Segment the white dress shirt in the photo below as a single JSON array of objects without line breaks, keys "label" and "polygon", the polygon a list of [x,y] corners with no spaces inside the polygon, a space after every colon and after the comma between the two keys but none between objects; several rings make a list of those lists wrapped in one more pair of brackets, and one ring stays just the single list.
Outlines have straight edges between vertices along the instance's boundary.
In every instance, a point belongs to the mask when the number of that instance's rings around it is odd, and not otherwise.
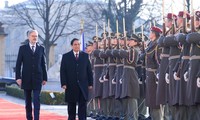
[{"label": "white dress shirt", "polygon": [[29,44],[29,45],[32,51],[32,46],[33,46],[35,47],[33,48],[35,53],[36,48],[36,43],[33,45],[30,43]]},{"label": "white dress shirt", "polygon": [[79,51],[77,52],[73,51],[75,57],[76,59],[76,53],[78,58],[79,56]]}]

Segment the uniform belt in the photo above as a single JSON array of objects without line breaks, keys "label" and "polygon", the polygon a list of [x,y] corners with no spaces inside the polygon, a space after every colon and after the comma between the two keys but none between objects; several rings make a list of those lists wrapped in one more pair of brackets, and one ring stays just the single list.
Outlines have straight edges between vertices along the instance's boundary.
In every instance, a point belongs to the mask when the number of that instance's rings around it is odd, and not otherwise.
[{"label": "uniform belt", "polygon": [[169,54],[161,54],[161,58],[164,57],[169,57]]},{"label": "uniform belt", "polygon": [[129,66],[125,65],[124,68],[127,68],[135,70],[135,67],[131,66]]},{"label": "uniform belt", "polygon": [[109,63],[109,66],[116,66],[116,63]]},{"label": "uniform belt", "polygon": [[199,59],[200,59],[200,56],[198,56],[194,55],[190,57],[190,60]]},{"label": "uniform belt", "polygon": [[137,67],[141,67],[143,65],[141,64],[137,64]]},{"label": "uniform belt", "polygon": [[142,68],[147,68],[144,66],[142,66]]},{"label": "uniform belt", "polygon": [[182,59],[185,60],[190,59],[190,56],[182,56]]},{"label": "uniform belt", "polygon": [[118,64],[115,66],[119,67],[124,65],[123,64]]},{"label": "uniform belt", "polygon": [[147,71],[152,72],[156,72],[157,69],[147,68],[146,69]]},{"label": "uniform belt", "polygon": [[94,67],[103,67],[105,65],[101,64],[95,64]]},{"label": "uniform belt", "polygon": [[169,60],[176,59],[180,57],[180,55],[173,55],[175,56],[171,56],[170,55]]}]

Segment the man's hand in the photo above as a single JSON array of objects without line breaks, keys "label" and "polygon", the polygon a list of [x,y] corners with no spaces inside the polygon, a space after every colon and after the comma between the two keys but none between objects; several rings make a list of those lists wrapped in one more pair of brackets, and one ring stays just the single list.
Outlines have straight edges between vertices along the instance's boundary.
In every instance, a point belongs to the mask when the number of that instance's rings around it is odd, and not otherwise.
[{"label": "man's hand", "polygon": [[17,79],[16,81],[19,86],[21,86],[22,82],[22,80],[21,79]]},{"label": "man's hand", "polygon": [[48,81],[43,80],[42,85],[46,85],[46,82]]},{"label": "man's hand", "polygon": [[61,87],[66,90],[68,88],[66,87],[68,86],[64,85]]},{"label": "man's hand", "polygon": [[90,90],[94,87],[91,86],[89,86],[88,89]]}]

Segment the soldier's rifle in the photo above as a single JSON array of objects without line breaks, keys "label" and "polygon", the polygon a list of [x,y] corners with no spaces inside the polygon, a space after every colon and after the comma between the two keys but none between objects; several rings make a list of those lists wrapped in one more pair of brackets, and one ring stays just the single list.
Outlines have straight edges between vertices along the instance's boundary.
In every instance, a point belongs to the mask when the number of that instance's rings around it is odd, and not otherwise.
[{"label": "soldier's rifle", "polygon": [[[186,19],[187,21],[186,17],[186,13],[184,9],[183,13],[184,11],[183,16],[183,33],[186,34],[187,34],[186,27],[187,27],[186,23],[187,23]],[[182,66],[183,63],[180,61],[179,66],[177,72],[177,77],[179,77],[180,79],[180,77]]]},{"label": "soldier's rifle", "polygon": [[116,20],[116,27],[117,39],[117,49],[120,49],[119,37],[118,26],[118,20]]},{"label": "soldier's rifle", "polygon": [[125,18],[123,18],[123,25],[124,37],[124,49],[127,50],[127,39],[125,27]]},{"label": "soldier's rifle", "polygon": [[96,44],[96,49],[98,49],[98,40],[99,42],[98,35],[98,25],[96,23],[96,36],[95,40]]},{"label": "soldier's rifle", "polygon": [[144,38],[144,34],[143,25],[141,26],[142,38],[142,53],[145,53],[145,47],[144,40],[145,42]]},{"label": "soldier's rifle", "polygon": [[195,32],[195,27],[194,23],[195,17],[194,12],[192,7],[192,11],[191,22],[191,32]]}]

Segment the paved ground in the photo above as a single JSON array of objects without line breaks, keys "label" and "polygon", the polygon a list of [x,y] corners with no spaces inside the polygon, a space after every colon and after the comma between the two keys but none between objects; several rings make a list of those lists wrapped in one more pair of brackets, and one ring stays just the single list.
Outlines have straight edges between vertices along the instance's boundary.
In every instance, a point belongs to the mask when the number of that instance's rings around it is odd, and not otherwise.
[{"label": "paved ground", "polygon": [[[65,105],[47,105],[41,104],[41,109],[44,110],[54,113],[60,115],[67,116],[67,106]],[[16,98],[8,95],[4,92],[0,91],[0,98],[2,98],[10,102],[16,103],[17,104],[24,105],[25,101],[22,99]],[[87,118],[87,120],[92,120],[91,118]]]}]

